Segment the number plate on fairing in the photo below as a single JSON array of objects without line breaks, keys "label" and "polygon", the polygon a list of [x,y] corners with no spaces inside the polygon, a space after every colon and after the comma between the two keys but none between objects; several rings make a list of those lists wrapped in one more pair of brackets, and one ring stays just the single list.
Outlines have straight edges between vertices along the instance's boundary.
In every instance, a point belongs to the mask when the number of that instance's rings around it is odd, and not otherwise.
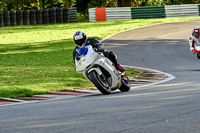
[{"label": "number plate on fairing", "polygon": [[82,65],[82,62],[80,60],[79,67]]}]

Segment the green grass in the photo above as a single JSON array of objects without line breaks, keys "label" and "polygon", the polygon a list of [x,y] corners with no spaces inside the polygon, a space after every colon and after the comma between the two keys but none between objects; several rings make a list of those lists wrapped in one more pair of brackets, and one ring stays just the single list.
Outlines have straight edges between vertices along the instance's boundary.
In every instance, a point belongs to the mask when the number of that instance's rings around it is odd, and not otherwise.
[{"label": "green grass", "polygon": [[101,39],[107,36],[120,31],[141,26],[159,23],[192,19],[197,19],[200,17],[194,17],[192,18],[178,18],[156,19],[143,19],[135,20],[115,21],[101,22],[79,23],[56,24],[48,25],[25,26],[7,27],[0,28],[0,93],[0,97],[6,97],[29,96],[36,94],[46,93],[48,91],[52,91],[61,90],[65,88],[85,88],[89,87],[93,85],[88,81],[80,74],[75,72],[73,63],[72,54],[73,49],[75,45],[74,44],[72,38],[73,34],[78,30],[84,30],[89,37],[94,37],[98,39]]}]

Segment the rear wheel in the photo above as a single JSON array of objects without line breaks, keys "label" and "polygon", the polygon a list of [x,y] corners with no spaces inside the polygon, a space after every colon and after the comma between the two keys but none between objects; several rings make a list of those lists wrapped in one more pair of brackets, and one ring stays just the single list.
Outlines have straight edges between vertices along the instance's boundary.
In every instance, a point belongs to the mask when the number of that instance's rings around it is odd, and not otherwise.
[{"label": "rear wheel", "polygon": [[101,93],[107,95],[105,94],[110,94],[111,92],[111,88],[104,76],[100,75],[94,71],[92,71],[88,74],[90,75],[90,79],[92,82],[97,88]]},{"label": "rear wheel", "polygon": [[125,73],[123,76],[122,74],[122,84],[120,88],[118,89],[122,92],[126,92],[129,91],[131,87],[129,79]]}]

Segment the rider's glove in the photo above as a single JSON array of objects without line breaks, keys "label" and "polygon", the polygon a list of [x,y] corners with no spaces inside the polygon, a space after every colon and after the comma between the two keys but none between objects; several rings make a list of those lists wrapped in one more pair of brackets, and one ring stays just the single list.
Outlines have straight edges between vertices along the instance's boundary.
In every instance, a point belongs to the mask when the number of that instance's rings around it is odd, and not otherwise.
[{"label": "rider's glove", "polygon": [[103,52],[105,50],[101,48],[100,48],[95,51],[97,52]]},{"label": "rider's glove", "polygon": [[96,46],[97,49],[96,52],[103,52],[104,50],[101,43],[97,43]]},{"label": "rider's glove", "polygon": [[76,60],[80,60],[80,57],[78,56],[76,56]]}]

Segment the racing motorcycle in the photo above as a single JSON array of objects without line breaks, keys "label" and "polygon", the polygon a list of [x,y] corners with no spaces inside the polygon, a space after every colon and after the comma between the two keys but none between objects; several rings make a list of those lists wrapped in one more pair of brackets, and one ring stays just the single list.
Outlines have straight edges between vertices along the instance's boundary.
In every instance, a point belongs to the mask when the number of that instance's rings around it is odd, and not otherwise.
[{"label": "racing motorcycle", "polygon": [[113,63],[100,52],[96,52],[92,47],[91,45],[87,45],[89,46],[84,46],[80,48],[77,49],[77,55],[75,59],[75,70],[80,73],[83,73],[84,77],[93,83],[99,91],[103,94],[110,94],[112,90],[113,91],[118,89],[122,92],[124,92],[129,91],[131,87],[130,84],[129,78],[127,76],[125,72],[119,72],[115,67]]},{"label": "racing motorcycle", "polygon": [[198,40],[197,41],[194,45],[194,48],[193,53],[195,54],[196,53],[197,54],[197,58],[200,59],[200,39]]}]

